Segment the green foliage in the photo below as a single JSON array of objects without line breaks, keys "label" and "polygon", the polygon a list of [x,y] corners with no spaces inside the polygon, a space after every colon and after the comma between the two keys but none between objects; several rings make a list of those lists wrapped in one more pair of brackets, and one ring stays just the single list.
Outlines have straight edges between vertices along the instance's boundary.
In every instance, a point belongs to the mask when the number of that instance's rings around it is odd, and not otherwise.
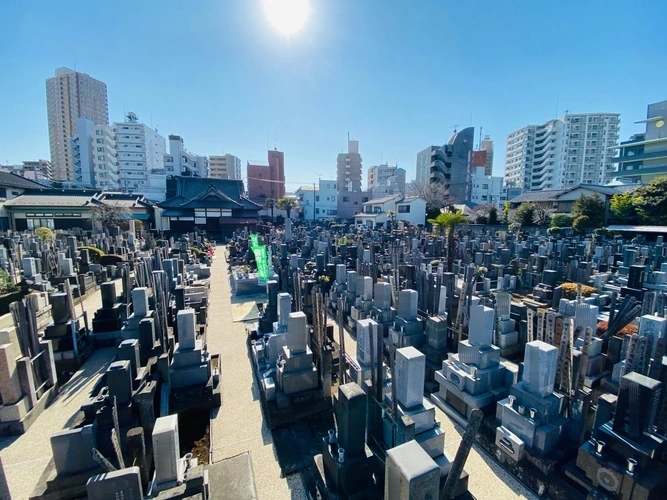
[{"label": "green foliage", "polygon": [[534,221],[536,210],[535,204],[530,203],[522,203],[516,211],[512,223],[519,227],[531,226],[534,225]]},{"label": "green foliage", "polygon": [[119,263],[124,261],[123,257],[119,255],[111,254],[107,254],[109,255],[103,255],[100,259],[99,263],[104,266],[111,265],[116,265]]},{"label": "green foliage", "polygon": [[291,216],[291,210],[298,207],[298,203],[296,198],[281,198],[275,201],[275,207],[281,210],[285,210],[288,218]]},{"label": "green foliage", "polygon": [[575,219],[573,222],[573,228],[575,220],[582,216],[586,216],[588,219],[586,227],[599,227],[604,223],[605,210],[605,206],[604,202],[597,193],[596,193],[591,196],[586,196],[582,194],[574,203],[572,209],[572,213]]},{"label": "green foliage", "polygon": [[4,269],[0,269],[0,295],[4,295],[10,293],[12,293],[18,290],[17,285],[13,281],[10,275]]},{"label": "green foliage", "polygon": [[35,236],[39,237],[43,241],[46,243],[52,243],[55,239],[55,233],[50,228],[46,227],[40,227],[35,230]]},{"label": "green foliage", "polygon": [[101,258],[101,257],[105,255],[104,252],[96,247],[86,246],[81,246],[77,248],[80,250],[84,249],[88,250],[89,254],[89,256],[92,260],[95,263],[99,263]]},{"label": "green foliage", "polygon": [[592,223],[591,219],[585,215],[580,215],[574,219],[572,226],[574,230],[578,233],[584,233],[588,229],[595,227]]},{"label": "green foliage", "polygon": [[606,228],[599,228],[594,230],[593,234],[598,237],[608,238],[612,238],[615,236],[615,232]]},{"label": "green foliage", "polygon": [[498,209],[494,206],[490,208],[488,218],[488,224],[493,225],[495,225],[499,224],[498,213]]},{"label": "green foliage", "polygon": [[475,221],[476,224],[482,224],[484,225],[489,224],[489,221],[487,216],[485,215],[479,215]]},{"label": "green foliage", "polygon": [[509,201],[505,201],[504,205],[503,206],[503,221],[504,225],[509,223],[510,205]]},{"label": "green foliage", "polygon": [[466,224],[468,221],[466,216],[460,211],[458,212],[444,212],[440,213],[437,217],[433,219],[429,219],[427,222],[431,223],[437,230],[447,229],[451,234],[457,225]]},{"label": "green foliage", "polygon": [[554,236],[558,236],[562,232],[560,227],[551,227],[547,229],[547,233],[550,235]]},{"label": "green foliage", "polygon": [[550,226],[553,228],[559,228],[572,227],[573,222],[574,218],[568,215],[564,214],[556,214],[552,216]]},{"label": "green foliage", "polygon": [[196,247],[192,246],[190,249],[191,253],[194,254],[195,257],[200,258],[204,257],[206,254],[205,252]]},{"label": "green foliage", "polygon": [[612,213],[618,221],[623,224],[636,224],[639,220],[639,215],[637,212],[637,207],[639,200],[638,196],[634,193],[628,192],[623,192],[625,193],[615,195],[611,198],[610,205],[610,209]]},{"label": "green foliage", "polygon": [[636,209],[643,222],[654,225],[667,225],[667,175],[653,180],[648,184],[639,188],[635,193],[636,199]]},{"label": "green foliage", "polygon": [[354,243],[354,240],[348,236],[344,236],[339,238],[338,238],[336,242],[338,246],[343,245],[350,245]]}]

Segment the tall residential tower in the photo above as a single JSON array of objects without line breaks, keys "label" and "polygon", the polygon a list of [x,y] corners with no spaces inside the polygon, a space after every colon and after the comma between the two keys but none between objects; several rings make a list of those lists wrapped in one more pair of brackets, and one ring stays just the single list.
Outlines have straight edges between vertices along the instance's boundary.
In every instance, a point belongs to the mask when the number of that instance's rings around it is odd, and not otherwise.
[{"label": "tall residential tower", "polygon": [[107,89],[105,83],[97,80],[84,73],[80,73],[64,67],[56,69],[55,76],[46,80],[47,107],[49,135],[53,179],[59,181],[75,181],[75,176],[73,163],[71,138],[78,134],[77,123],[78,118],[86,118],[96,125],[109,125],[108,112]]},{"label": "tall residential tower", "polygon": [[595,113],[593,114],[568,114],[561,118],[553,119],[541,125],[529,125],[509,134],[507,142],[504,179],[507,185],[521,188],[527,191],[549,189],[560,189],[583,184],[603,185],[614,177],[614,147],[618,143],[619,114],[611,113]]}]

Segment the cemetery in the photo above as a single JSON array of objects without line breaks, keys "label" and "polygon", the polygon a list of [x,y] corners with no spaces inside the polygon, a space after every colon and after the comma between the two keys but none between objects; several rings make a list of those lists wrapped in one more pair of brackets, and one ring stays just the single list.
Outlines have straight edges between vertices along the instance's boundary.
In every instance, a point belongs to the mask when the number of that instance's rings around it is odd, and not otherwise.
[{"label": "cemetery", "polygon": [[[7,232],[0,247],[0,266],[16,288],[0,325],[0,459],[31,443],[45,450],[28,491],[12,498],[50,499],[103,498],[264,498],[268,472],[307,498],[368,498],[372,499],[483,498],[478,481],[526,492],[526,496],[559,499],[616,498],[664,498],[667,493],[667,317],[667,250],[662,235],[625,239],[621,236],[544,234],[463,224],[445,233],[398,221],[383,227],[285,222],[235,229],[224,247],[197,233],[162,235],[137,227],[134,221],[98,232]],[[5,462],[0,483],[17,484],[16,471]],[[48,425],[57,410],[67,413],[57,425]],[[251,455],[243,443],[260,440]]]}]

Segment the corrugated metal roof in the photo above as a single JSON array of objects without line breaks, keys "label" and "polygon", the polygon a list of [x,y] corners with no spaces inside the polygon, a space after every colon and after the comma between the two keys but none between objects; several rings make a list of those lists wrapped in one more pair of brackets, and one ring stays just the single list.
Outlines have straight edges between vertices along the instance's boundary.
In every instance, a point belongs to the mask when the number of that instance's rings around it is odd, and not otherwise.
[{"label": "corrugated metal roof", "polygon": [[641,226],[639,225],[635,226],[631,225],[611,225],[606,228],[613,231],[626,232],[653,233],[663,233],[667,234],[667,226]]},{"label": "corrugated metal roof", "polygon": [[11,172],[0,170],[0,186],[4,186],[21,188],[28,189],[38,189],[46,187],[39,183],[23,177]]},{"label": "corrugated metal roof", "polygon": [[557,197],[566,192],[565,190],[543,190],[541,191],[532,191],[526,192],[508,201],[511,203],[537,202],[554,201],[558,198]]}]

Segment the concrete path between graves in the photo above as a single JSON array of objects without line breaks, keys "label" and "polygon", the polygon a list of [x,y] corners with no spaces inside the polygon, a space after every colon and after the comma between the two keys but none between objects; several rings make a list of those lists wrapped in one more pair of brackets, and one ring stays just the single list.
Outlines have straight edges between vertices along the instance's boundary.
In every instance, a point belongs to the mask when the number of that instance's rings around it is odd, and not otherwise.
[{"label": "concrete path between graves", "polygon": [[[116,353],[114,348],[106,348],[95,351],[80,370],[62,387],[58,396],[42,413],[24,435],[0,438],[0,454],[12,499],[28,499],[41,475],[52,456],[50,441],[51,435],[68,427],[83,402],[90,397],[91,391],[99,379],[105,372]],[[95,311],[101,306],[101,294],[96,290],[82,302],[88,314],[90,326]],[[76,304],[77,315],[81,313],[81,306]]]},{"label": "concrete path between graves", "polygon": [[212,459],[214,463],[249,451],[259,500],[274,499],[308,499],[299,474],[282,478],[271,432],[264,420],[257,386],[254,377],[246,343],[245,324],[235,323],[232,316],[231,291],[223,247],[219,247],[212,266],[210,302],[208,316],[207,344],[210,354],[220,353],[221,375],[222,407],[212,411],[211,430]]}]

